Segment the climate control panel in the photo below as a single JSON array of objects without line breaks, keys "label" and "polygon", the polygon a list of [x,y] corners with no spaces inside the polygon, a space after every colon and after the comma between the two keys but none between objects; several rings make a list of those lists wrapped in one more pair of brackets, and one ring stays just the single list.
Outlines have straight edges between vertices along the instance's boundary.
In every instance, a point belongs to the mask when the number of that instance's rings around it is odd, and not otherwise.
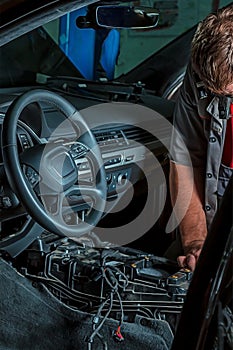
[{"label": "climate control panel", "polygon": [[108,190],[108,193],[112,193],[122,190],[126,187],[130,180],[131,172],[131,168],[125,168],[121,169],[112,171],[106,172],[106,178]]}]

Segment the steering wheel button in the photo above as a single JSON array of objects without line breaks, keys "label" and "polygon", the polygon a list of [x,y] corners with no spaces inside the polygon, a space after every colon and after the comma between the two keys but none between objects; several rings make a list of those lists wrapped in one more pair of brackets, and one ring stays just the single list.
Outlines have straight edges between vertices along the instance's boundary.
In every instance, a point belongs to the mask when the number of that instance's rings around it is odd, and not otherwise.
[{"label": "steering wheel button", "polygon": [[3,198],[2,196],[2,207],[5,208],[10,208],[12,205],[10,198],[8,196],[4,196]]},{"label": "steering wheel button", "polygon": [[26,134],[21,134],[19,135],[21,143],[21,144],[24,150],[25,149],[30,147],[29,141]]}]

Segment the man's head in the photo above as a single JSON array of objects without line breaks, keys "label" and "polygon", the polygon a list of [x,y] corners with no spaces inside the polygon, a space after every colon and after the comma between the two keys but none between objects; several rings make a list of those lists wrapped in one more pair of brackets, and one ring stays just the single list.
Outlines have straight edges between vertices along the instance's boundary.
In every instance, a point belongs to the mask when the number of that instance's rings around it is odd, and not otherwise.
[{"label": "man's head", "polygon": [[192,62],[193,68],[208,89],[209,89],[214,93],[222,95],[233,95],[233,5],[229,6],[219,10],[216,13],[208,15],[199,25],[193,40],[191,50]]}]

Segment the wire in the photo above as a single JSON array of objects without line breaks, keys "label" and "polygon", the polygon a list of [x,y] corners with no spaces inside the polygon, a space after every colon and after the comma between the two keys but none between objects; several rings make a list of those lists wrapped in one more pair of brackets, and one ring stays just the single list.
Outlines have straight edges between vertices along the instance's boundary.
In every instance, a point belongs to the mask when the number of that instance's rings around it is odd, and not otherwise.
[{"label": "wire", "polygon": [[[95,337],[99,332],[109,315],[112,309],[113,303],[113,292],[111,292],[110,297],[110,304],[108,309],[105,315],[102,320],[97,327],[98,328],[95,328],[96,324],[93,325],[94,330],[88,340],[88,350],[91,350],[92,346],[91,346]],[[105,304],[104,302],[102,305]]]},{"label": "wire", "polygon": [[103,302],[102,302],[98,309],[95,317],[99,318],[101,313],[101,312],[106,304],[110,301],[110,298],[108,298]]},{"label": "wire", "polygon": [[122,301],[121,297],[118,291],[116,293],[119,301],[121,313],[121,319],[120,317],[119,327],[121,327],[122,323],[123,325],[124,317],[124,313]]},{"label": "wire", "polygon": [[[104,324],[109,315],[112,310],[113,304],[113,298],[116,293],[117,299],[118,297],[120,307],[121,315],[117,329],[114,333],[115,339],[118,341],[123,341],[124,339],[121,333],[121,327],[123,323],[124,319],[124,313],[122,300],[120,294],[118,290],[119,287],[123,289],[127,286],[129,282],[127,277],[120,269],[115,266],[107,265],[106,267],[105,262],[107,256],[102,257],[102,261],[101,268],[103,279],[111,289],[110,297],[103,302],[101,304],[98,309],[96,314],[93,318],[93,331],[88,340],[88,350],[92,350],[92,344],[94,340],[95,336],[98,336],[102,342],[104,350],[107,350],[107,345],[106,341],[104,341],[103,337],[99,332]],[[103,309],[108,302],[109,305],[108,309],[101,322],[98,324],[101,313]],[[122,276],[122,283],[119,282],[118,276]]]},{"label": "wire", "polygon": [[[118,286],[118,281],[115,276],[111,269],[112,268],[106,267],[107,268],[103,269],[103,276],[108,285],[110,286],[111,290],[117,290]],[[109,277],[108,277],[106,273],[108,273]]]},{"label": "wire", "polygon": [[123,277],[123,283],[125,284],[121,285],[119,282],[118,280],[118,284],[122,289],[123,287],[123,289],[127,287],[129,282],[128,278],[119,268],[115,266],[111,266],[111,268],[117,272],[119,272],[117,273]]},{"label": "wire", "polygon": [[[97,333],[97,335],[101,341],[103,346],[103,350],[108,350],[108,346],[106,341],[104,340],[103,336],[99,333]],[[88,343],[88,350],[92,350],[92,343]]]},{"label": "wire", "polygon": [[108,350],[108,346],[106,341],[104,339],[102,335],[98,332],[97,335],[101,341],[103,345],[103,349],[105,350]]}]

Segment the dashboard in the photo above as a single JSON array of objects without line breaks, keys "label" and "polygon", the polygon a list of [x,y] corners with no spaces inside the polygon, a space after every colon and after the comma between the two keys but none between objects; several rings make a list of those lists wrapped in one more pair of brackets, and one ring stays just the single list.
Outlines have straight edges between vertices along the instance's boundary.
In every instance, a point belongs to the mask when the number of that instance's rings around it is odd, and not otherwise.
[{"label": "dashboard", "polygon": [[[117,202],[120,198],[120,194],[124,194],[130,186],[138,183],[144,178],[154,173],[167,159],[168,152],[166,147],[169,143],[169,125],[160,121],[171,119],[173,105],[172,101],[164,101],[160,98],[154,97],[140,103],[120,102],[101,103],[73,96],[65,95],[68,100],[76,107],[91,129],[100,148],[106,174],[107,198],[112,209],[113,198]],[[17,129],[18,152],[22,153],[26,150],[38,144],[59,143],[67,147],[78,169],[79,180],[91,180],[91,172],[90,165],[85,156],[85,145],[77,139],[75,134],[64,121],[64,115],[45,102],[30,104],[21,114]],[[2,155],[0,152],[0,208],[2,217],[8,219],[18,215],[23,212],[15,195],[10,188],[5,175]],[[9,106],[18,93],[9,91],[9,94],[0,95],[0,128],[2,128],[5,114]],[[33,188],[40,179],[34,169],[26,168],[25,174]],[[78,200],[76,205],[81,211],[86,209],[84,202]]]}]

